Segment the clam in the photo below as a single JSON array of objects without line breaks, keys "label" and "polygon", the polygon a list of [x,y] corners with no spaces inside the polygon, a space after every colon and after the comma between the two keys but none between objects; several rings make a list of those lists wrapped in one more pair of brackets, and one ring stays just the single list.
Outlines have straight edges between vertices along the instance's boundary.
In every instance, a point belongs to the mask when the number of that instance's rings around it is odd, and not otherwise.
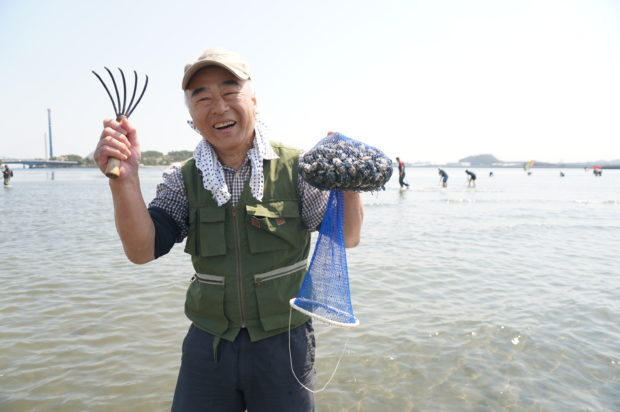
[{"label": "clam", "polygon": [[323,139],[312,149],[300,157],[300,174],[310,184],[320,189],[327,190],[374,191],[383,188],[392,175],[393,169],[391,159],[380,150],[353,139],[347,137],[339,133],[333,133]]}]

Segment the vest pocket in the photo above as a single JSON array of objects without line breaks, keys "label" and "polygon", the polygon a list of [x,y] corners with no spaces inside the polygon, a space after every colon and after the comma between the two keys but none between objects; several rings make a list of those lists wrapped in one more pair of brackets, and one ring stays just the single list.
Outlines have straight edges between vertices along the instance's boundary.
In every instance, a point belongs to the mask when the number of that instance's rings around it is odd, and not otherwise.
[{"label": "vest pocket", "polygon": [[[255,291],[258,305],[259,317],[264,330],[268,331],[288,327],[290,306],[289,302],[291,298],[296,296],[303,280],[306,270],[306,261],[305,260],[294,265],[264,274],[254,275]],[[295,310],[292,311],[291,326],[297,326],[307,320],[307,316]]]},{"label": "vest pocket", "polygon": [[297,201],[275,201],[273,202],[266,202],[259,204],[250,204],[246,205],[246,223],[249,245],[251,253],[257,253],[288,249],[297,246],[299,241],[300,221],[299,207]]},{"label": "vest pocket", "polygon": [[221,334],[227,330],[229,322],[225,315],[224,306],[225,280],[223,276],[208,275],[196,273],[194,279],[188,288],[185,307],[188,317],[211,332],[217,334]]},{"label": "vest pocket", "polygon": [[190,230],[188,234],[185,251],[195,256],[200,256],[204,257],[226,255],[225,218],[225,209],[222,207],[201,207],[190,211]]}]

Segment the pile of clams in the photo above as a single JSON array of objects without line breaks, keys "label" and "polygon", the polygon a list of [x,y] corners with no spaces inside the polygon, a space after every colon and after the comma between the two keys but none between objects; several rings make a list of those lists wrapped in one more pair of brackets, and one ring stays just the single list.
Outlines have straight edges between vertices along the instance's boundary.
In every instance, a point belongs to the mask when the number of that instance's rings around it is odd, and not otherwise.
[{"label": "pile of clams", "polygon": [[392,161],[380,150],[345,136],[339,133],[332,133],[323,139],[314,147],[300,157],[299,167],[302,178],[313,186],[323,190],[374,191],[382,189],[391,176],[393,171]]}]

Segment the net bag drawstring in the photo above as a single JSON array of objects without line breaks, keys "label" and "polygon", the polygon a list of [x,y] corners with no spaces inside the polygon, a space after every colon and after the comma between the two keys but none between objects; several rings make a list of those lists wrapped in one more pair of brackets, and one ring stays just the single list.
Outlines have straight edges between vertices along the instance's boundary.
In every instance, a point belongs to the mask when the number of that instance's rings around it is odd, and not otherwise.
[{"label": "net bag drawstring", "polygon": [[316,394],[324,391],[334,378],[338,368],[346,350],[348,342],[348,337],[345,341],[344,345],[337,362],[329,378],[322,388],[317,390],[310,388],[300,381],[295,372],[293,366],[292,352],[291,343],[291,330],[292,310],[292,306],[289,310],[289,318],[288,341],[289,356],[290,364],[290,368],[292,373],[299,385],[308,391]]}]

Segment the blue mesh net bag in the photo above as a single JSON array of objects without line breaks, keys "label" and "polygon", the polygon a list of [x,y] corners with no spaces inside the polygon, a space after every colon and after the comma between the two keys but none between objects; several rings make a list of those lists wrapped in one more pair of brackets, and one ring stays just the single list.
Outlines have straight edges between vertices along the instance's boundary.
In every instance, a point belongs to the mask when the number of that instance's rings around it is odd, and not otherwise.
[{"label": "blue mesh net bag", "polygon": [[296,298],[291,299],[290,303],[292,307],[308,315],[337,326],[354,327],[360,323],[354,315],[350,295],[347,263],[344,243],[343,224],[343,193],[339,191],[330,191],[327,208],[319,233],[309,268]]},{"label": "blue mesh net bag", "polygon": [[309,268],[297,296],[290,301],[291,307],[310,316],[337,326],[354,327],[359,325],[359,321],[354,315],[351,302],[343,228],[344,214],[344,190],[357,191],[372,191],[382,189],[391,176],[393,169],[391,159],[379,150],[338,133],[334,133],[327,136],[300,158],[300,175],[310,184],[320,189],[330,190],[327,207],[320,229]]}]

